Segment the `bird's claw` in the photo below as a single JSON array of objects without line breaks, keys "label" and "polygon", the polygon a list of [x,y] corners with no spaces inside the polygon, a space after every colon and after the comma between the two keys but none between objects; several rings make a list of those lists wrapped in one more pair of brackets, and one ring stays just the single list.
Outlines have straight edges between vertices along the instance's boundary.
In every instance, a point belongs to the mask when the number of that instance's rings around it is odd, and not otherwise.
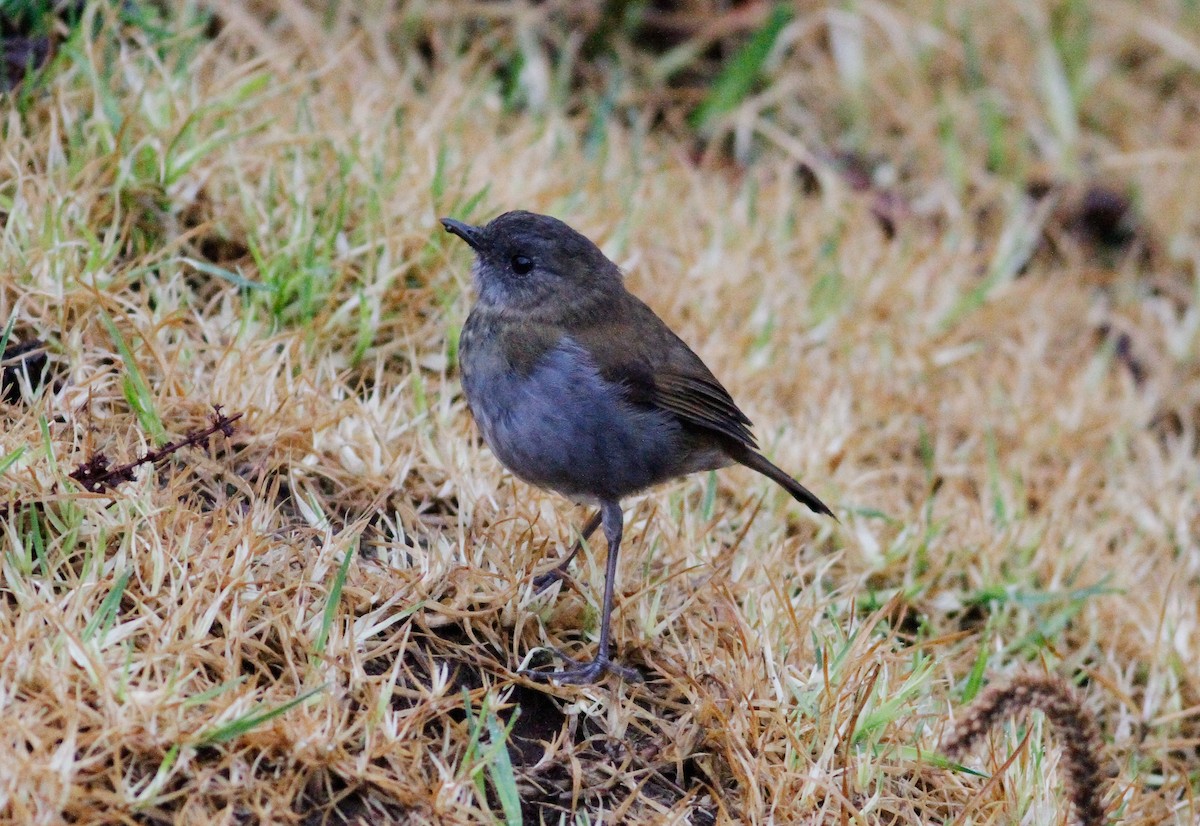
[{"label": "bird's claw", "polygon": [[568,667],[560,671],[547,671],[524,669],[519,672],[520,675],[539,682],[552,682],[565,685],[584,685],[593,684],[600,681],[606,672],[615,675],[626,682],[639,683],[644,681],[641,673],[635,669],[618,664],[607,656],[598,656],[589,662],[580,662],[553,648],[554,654],[568,663]]},{"label": "bird's claw", "polygon": [[566,583],[568,576],[564,565],[561,564],[543,574],[534,577],[532,581],[533,586],[538,594],[542,593],[558,582]]}]

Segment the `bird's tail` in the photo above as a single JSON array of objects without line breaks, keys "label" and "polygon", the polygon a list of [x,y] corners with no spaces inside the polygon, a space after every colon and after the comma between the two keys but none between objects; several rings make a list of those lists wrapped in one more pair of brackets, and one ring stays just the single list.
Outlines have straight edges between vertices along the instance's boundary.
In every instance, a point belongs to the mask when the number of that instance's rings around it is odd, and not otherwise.
[{"label": "bird's tail", "polygon": [[738,444],[727,451],[732,459],[764,475],[781,486],[796,500],[816,513],[827,515],[839,521],[832,511],[814,494],[789,475],[772,463],[761,454],[745,445]]}]

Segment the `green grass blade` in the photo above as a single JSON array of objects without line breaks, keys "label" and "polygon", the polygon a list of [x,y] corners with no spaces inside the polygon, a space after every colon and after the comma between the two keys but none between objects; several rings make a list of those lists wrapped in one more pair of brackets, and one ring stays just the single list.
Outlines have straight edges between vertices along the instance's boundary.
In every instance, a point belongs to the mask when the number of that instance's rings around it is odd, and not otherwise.
[{"label": "green grass blade", "polygon": [[269,292],[273,290],[272,286],[246,278],[240,274],[220,267],[213,264],[188,257],[180,257],[179,261],[202,273],[219,278],[243,289],[265,291]]},{"label": "green grass blade", "polygon": [[717,475],[715,471],[711,471],[706,475],[704,495],[701,507],[701,514],[706,521],[712,520],[715,514],[715,510],[717,494]]},{"label": "green grass blade", "polygon": [[206,703],[229,690],[243,683],[248,679],[244,674],[233,679],[224,682],[219,685],[193,696],[186,698],[183,702],[184,707],[190,707]]},{"label": "green grass blade", "polygon": [[6,348],[16,321],[16,314],[14,313],[9,319],[2,334],[0,334],[0,354],[2,354]]},{"label": "green grass blade", "polygon": [[702,103],[691,116],[692,125],[702,132],[710,130],[716,121],[737,107],[749,95],[759,78],[767,58],[770,54],[780,33],[793,16],[788,4],[780,4],[775,6],[765,23],[723,68]]},{"label": "green grass blade", "polygon": [[335,617],[350,563],[357,552],[358,544],[355,540],[351,548],[347,549],[336,573],[324,610],[322,622],[314,648],[315,652],[319,655],[324,653],[328,638],[330,628]]},{"label": "green grass blade", "polygon": [[151,780],[135,799],[134,804],[135,808],[141,808],[153,802],[165,785],[176,762],[180,751],[180,744],[175,744],[168,750]]},{"label": "green grass blade", "polygon": [[989,640],[987,635],[981,640],[975,662],[964,686],[961,699],[962,704],[968,704],[975,698],[982,687],[986,676],[986,670],[989,660],[988,644]]},{"label": "green grass blade", "polygon": [[987,773],[972,769],[935,752],[928,751],[911,746],[897,746],[890,744],[878,744],[873,749],[874,756],[897,758],[915,764],[922,764],[983,778],[991,777]]},{"label": "green grass blade", "polygon": [[12,465],[21,458],[25,451],[25,446],[20,446],[15,449],[0,459],[0,476],[3,476]]},{"label": "green grass blade", "polygon": [[101,643],[116,617],[123,594],[131,575],[131,570],[126,570],[118,578],[113,587],[105,597],[97,611],[86,625],[82,635],[83,640],[87,642],[98,635]]},{"label": "green grass blade", "polygon": [[520,711],[515,711],[507,727],[503,729],[494,713],[489,707],[486,717],[486,722],[491,743],[491,759],[489,763],[489,773],[505,816],[505,821],[508,826],[520,826],[523,822],[520,797],[507,744],[508,737]]},{"label": "green grass blade", "polygon": [[289,701],[263,711],[255,711],[213,729],[199,737],[196,745],[203,746],[213,745],[230,741],[283,714],[315,695],[325,690],[328,686],[322,685],[308,691]]},{"label": "green grass blade", "polygon": [[156,446],[160,446],[168,441],[165,428],[155,406],[153,397],[146,382],[128,345],[116,326],[106,312],[99,310],[99,316],[118,350],[126,367],[125,388],[125,395],[128,402],[134,410],[142,426],[150,435]]}]

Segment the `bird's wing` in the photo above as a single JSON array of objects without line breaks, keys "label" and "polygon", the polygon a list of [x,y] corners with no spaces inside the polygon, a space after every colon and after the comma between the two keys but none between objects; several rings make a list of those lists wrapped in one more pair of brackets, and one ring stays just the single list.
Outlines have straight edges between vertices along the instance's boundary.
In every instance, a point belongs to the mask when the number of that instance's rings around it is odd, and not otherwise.
[{"label": "bird's wing", "polygon": [[658,318],[649,307],[628,293],[628,301],[619,313],[615,313],[571,334],[594,357],[602,377],[624,386],[628,399],[635,404],[658,407],[675,415],[685,422],[723,435],[756,450],[757,443],[750,429],[751,422],[699,357]]},{"label": "bird's wing", "polygon": [[[712,375],[702,375],[695,371],[677,372],[669,368],[661,368],[654,373],[654,400],[657,405],[670,411],[684,420],[727,436],[752,448],[758,448],[750,428],[751,422],[737,406],[723,386]],[[704,374],[709,371],[704,366]]]}]

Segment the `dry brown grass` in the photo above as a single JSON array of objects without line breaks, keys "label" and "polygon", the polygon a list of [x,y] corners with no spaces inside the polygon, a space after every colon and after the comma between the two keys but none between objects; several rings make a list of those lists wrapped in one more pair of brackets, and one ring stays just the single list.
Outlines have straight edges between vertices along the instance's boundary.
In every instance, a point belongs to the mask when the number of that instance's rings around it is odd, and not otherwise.
[{"label": "dry brown grass", "polygon": [[[1062,111],[1048,31],[1069,10],[947,1],[939,18],[909,6],[863,3],[856,13],[808,6],[791,21],[760,85],[695,153],[676,102],[697,98],[691,85],[654,79],[650,57],[632,52],[608,122],[593,118],[607,75],[580,70],[572,85],[556,81],[555,33],[585,25],[590,7],[421,4],[354,18],[348,5],[315,11],[294,1],[217,2],[221,32],[150,35],[95,14],[95,37],[69,40],[37,94],[0,108],[0,314],[19,341],[47,341],[49,383],[1,406],[0,817],[14,823],[494,822],[516,789],[526,821],[698,823],[1060,823],[1071,817],[1055,749],[1037,717],[1001,731],[992,753],[960,767],[937,755],[938,741],[983,683],[1032,666],[1083,683],[1116,776],[1104,793],[1110,816],[1127,824],[1196,823],[1200,785],[1200,301],[1200,130],[1200,18],[1186,3],[1094,4],[1074,110]],[[509,478],[477,439],[454,375],[454,345],[469,305],[467,254],[437,229],[438,215],[485,219],[511,207],[554,213],[594,238],[627,270],[630,283],[706,360],[754,420],[766,450],[838,510],[843,526],[811,518],[765,481],[743,470],[698,477],[631,502],[614,633],[620,657],[646,673],[647,684],[545,689],[513,674],[548,645],[590,649],[604,556],[597,546],[576,570],[578,587],[539,597],[529,583],[584,515]],[[68,474],[99,451],[118,464],[206,425],[212,403],[244,415],[231,439],[215,437],[107,493],[84,493]],[[1079,205],[1095,183],[1134,195],[1135,232],[1114,242]],[[523,48],[527,106],[507,107],[496,67]],[[993,98],[1004,123],[989,145],[984,99]]]}]

